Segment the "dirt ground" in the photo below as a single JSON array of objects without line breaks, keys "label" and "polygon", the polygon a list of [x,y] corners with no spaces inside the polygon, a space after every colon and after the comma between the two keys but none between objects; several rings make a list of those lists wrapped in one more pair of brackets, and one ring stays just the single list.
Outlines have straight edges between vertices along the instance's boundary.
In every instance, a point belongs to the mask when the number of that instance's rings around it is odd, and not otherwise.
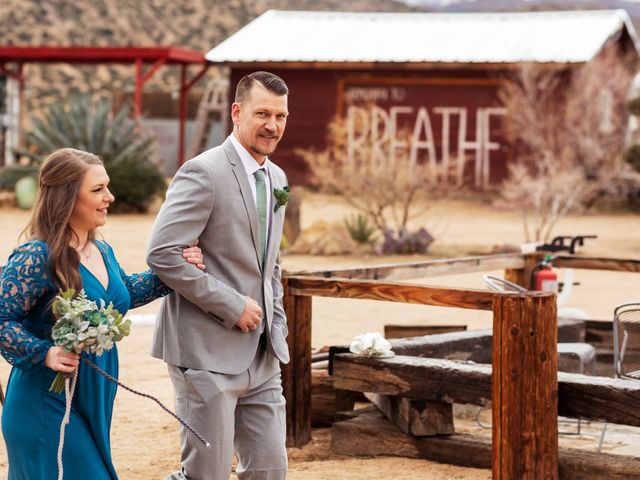
[{"label": "dirt ground", "polygon": [[[160,479],[179,466],[179,449],[176,422],[148,400],[120,391],[116,400],[112,432],[112,447],[115,464],[122,480]],[[385,324],[463,323],[474,329],[491,326],[491,313],[384,303],[371,301],[317,298],[313,300],[313,347],[348,343],[353,336],[369,331],[382,332]],[[460,479],[477,480],[491,478],[490,471],[456,467],[423,461],[398,458],[348,458],[330,450],[330,430],[314,430],[314,442],[301,449],[290,449],[289,478],[293,480],[365,479],[430,480]],[[519,245],[523,240],[521,224],[517,214],[478,203],[459,201],[445,201],[433,206],[415,224],[425,226],[436,239],[429,257],[449,257],[490,252],[495,245]],[[566,235],[597,234],[599,239],[588,241],[581,253],[597,256],[640,259],[640,215],[620,213],[568,217],[561,222],[555,232]],[[581,283],[574,288],[566,306],[580,308],[593,318],[608,319],[615,304],[640,298],[640,278],[635,274],[577,270],[575,280]],[[121,380],[129,386],[156,396],[169,406],[173,405],[172,390],[165,366],[148,355],[153,330],[152,326],[135,326],[131,336],[120,344]],[[145,244],[155,215],[112,215],[102,232],[105,239],[111,243],[122,266],[128,272],[144,270]],[[286,270],[312,269],[414,260],[424,258],[416,256],[402,257],[353,256],[319,257],[284,255],[282,261]],[[302,205],[302,227],[308,227],[318,219],[340,222],[351,210],[331,197],[306,193]],[[4,264],[28,218],[28,213],[12,209],[0,209],[0,265]],[[629,444],[628,438],[640,438],[637,429],[626,429],[621,434],[608,436],[605,450],[618,453],[637,453],[640,442]],[[431,284],[483,288],[482,274],[472,274],[415,281]],[[593,449],[600,425],[590,425],[583,436],[560,440]],[[468,416],[456,419],[456,429],[487,435]],[[156,313],[159,304],[155,302],[131,313],[139,315]],[[6,476],[6,453],[3,445],[0,449],[0,476]],[[4,361],[0,363],[0,381],[5,385],[10,368]]]}]

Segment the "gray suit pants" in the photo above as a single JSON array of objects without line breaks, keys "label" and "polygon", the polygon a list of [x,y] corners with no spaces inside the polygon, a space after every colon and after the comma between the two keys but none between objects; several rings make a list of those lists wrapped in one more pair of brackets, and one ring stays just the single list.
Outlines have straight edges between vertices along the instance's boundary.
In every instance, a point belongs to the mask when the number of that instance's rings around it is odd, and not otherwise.
[{"label": "gray suit pants", "polygon": [[235,376],[202,370],[186,369],[168,364],[170,376],[175,389],[176,411],[212,444],[208,449],[194,436],[184,428],[180,427],[182,470],[171,475],[166,479],[211,480],[228,480],[231,472],[232,457],[234,448],[238,458],[237,473],[240,480],[285,480],[287,467],[285,402],[282,392],[280,366],[278,360],[260,344],[252,364],[246,371]]}]

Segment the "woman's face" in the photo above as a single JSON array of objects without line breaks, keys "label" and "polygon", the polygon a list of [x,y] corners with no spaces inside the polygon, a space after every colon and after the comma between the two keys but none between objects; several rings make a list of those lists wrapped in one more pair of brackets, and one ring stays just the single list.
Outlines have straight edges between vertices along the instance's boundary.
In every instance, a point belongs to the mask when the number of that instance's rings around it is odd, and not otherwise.
[{"label": "woman's face", "polygon": [[102,165],[90,165],[81,183],[78,195],[73,210],[70,221],[70,225],[76,232],[89,231],[106,224],[107,210],[108,206],[114,201],[114,197],[108,189],[109,179],[105,169]]}]

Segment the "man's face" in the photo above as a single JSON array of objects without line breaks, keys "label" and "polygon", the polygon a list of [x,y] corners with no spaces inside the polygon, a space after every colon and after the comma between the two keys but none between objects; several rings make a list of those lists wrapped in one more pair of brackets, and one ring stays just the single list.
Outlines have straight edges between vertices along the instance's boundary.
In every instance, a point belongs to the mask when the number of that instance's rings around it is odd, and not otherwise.
[{"label": "man's face", "polygon": [[288,113],[288,96],[274,94],[265,89],[261,84],[254,82],[245,99],[240,103],[233,103],[231,112],[234,125],[234,131],[238,140],[261,165],[264,161],[265,157],[273,153],[285,130]]}]

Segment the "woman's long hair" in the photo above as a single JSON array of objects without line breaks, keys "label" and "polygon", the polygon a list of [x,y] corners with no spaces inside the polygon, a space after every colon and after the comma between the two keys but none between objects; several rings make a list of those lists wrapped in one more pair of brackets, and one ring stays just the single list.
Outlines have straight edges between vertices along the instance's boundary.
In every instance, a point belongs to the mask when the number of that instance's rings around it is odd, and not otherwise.
[{"label": "woman's long hair", "polygon": [[[29,238],[40,239],[48,244],[48,268],[54,284],[57,288],[64,290],[72,288],[78,291],[83,287],[79,271],[80,258],[78,252],[70,245],[74,243],[79,244],[80,239],[70,226],[69,221],[76,203],[81,184],[90,165],[103,165],[102,160],[94,154],[71,148],[64,148],[51,153],[44,161],[39,172],[39,185],[31,218],[23,233]],[[94,241],[95,231],[89,231],[88,241]]]}]

